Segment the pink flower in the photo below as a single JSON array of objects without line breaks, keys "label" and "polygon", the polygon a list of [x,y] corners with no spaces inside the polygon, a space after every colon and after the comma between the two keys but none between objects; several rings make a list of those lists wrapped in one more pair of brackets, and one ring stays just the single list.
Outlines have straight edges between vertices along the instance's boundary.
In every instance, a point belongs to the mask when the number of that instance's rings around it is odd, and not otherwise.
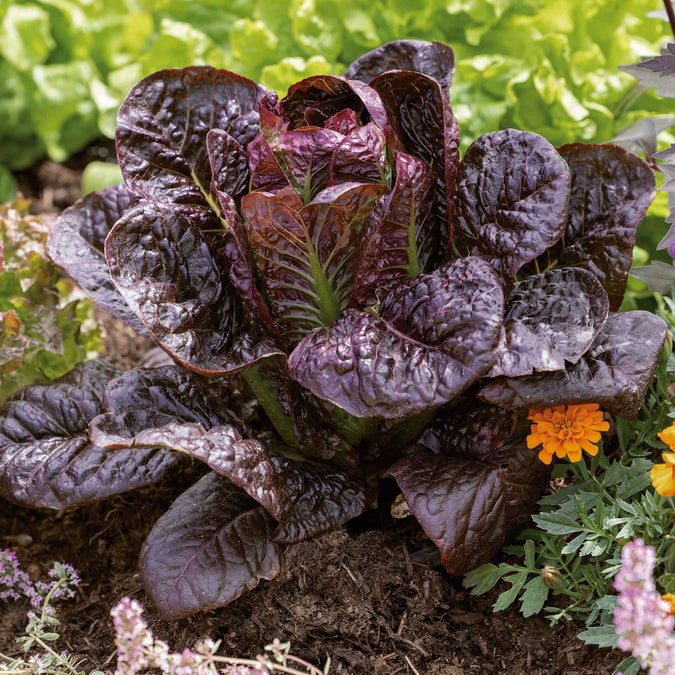
[{"label": "pink flower", "polygon": [[622,550],[622,568],[616,577],[614,584],[619,593],[617,606],[614,615],[619,648],[632,654],[641,661],[642,668],[650,667],[651,675],[665,675],[672,673],[675,662],[675,639],[672,634],[675,622],[670,612],[670,605],[657,593],[653,580],[653,573],[656,561],[654,549],[646,545],[639,539],[625,545]]}]

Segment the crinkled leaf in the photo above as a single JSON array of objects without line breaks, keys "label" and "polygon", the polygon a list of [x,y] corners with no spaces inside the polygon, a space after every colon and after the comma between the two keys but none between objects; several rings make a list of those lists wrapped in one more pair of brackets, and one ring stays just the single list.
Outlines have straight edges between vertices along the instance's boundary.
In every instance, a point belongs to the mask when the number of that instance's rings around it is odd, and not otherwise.
[{"label": "crinkled leaf", "polygon": [[108,451],[91,443],[87,434],[89,422],[100,412],[100,399],[106,383],[118,373],[108,364],[99,360],[79,364],[73,371],[50,386],[34,386],[21,390],[0,408],[0,495],[19,504],[32,507],[61,508],[107,497],[157,481],[177,461],[173,453],[157,449]]},{"label": "crinkled leaf", "polygon": [[269,145],[263,136],[259,135],[247,146],[247,154],[251,177],[250,182],[250,192],[262,191],[275,193],[291,185],[289,178],[287,177]]},{"label": "crinkled leaf", "polygon": [[283,114],[280,101],[277,92],[272,90],[267,92],[261,99],[259,103],[260,126],[261,132],[265,139],[269,141],[275,138],[280,134],[288,130],[283,118]]},{"label": "crinkled leaf", "polygon": [[329,186],[347,182],[387,183],[386,142],[384,132],[372,122],[349,132],[335,149],[330,165],[329,178]]},{"label": "crinkled leaf", "polygon": [[249,172],[246,152],[236,140],[226,132],[220,129],[212,129],[207,133],[206,142],[212,177],[211,192],[224,192],[234,198],[238,198],[248,190]]},{"label": "crinkled leaf", "polygon": [[442,43],[417,40],[397,40],[381,46],[360,57],[350,65],[345,74],[346,78],[359,80],[368,84],[377,76],[388,71],[412,71],[421,73],[431,77],[438,81],[447,98],[455,69],[455,60],[452,48]]},{"label": "crinkled leaf", "polygon": [[389,291],[381,306],[379,316],[349,309],[331,326],[313,331],[295,349],[289,359],[289,375],[318,397],[330,401],[356,417],[400,418],[417,414],[439,406],[455,397],[487,371],[493,364],[502,324],[503,296],[500,281],[489,263],[474,257],[469,257],[399,284]]},{"label": "crinkled leaf", "polygon": [[638,157],[616,146],[574,143],[559,148],[559,152],[568,165],[571,175],[571,188],[568,219],[563,238],[541,258],[538,265],[576,266],[589,270],[601,281],[609,296],[611,310],[616,311],[622,302],[635,244],[637,229],[654,197],[655,173]]},{"label": "crinkled leaf", "polygon": [[224,606],[255,586],[263,579],[270,580],[280,571],[280,546],[273,541],[274,521],[261,506],[225,477],[210,472],[180,496],[155,524],[141,550],[141,570],[145,587],[164,619],[177,619],[199,611]]},{"label": "crinkled leaf", "polygon": [[104,254],[105,239],[115,223],[130,206],[130,198],[124,185],[115,185],[99,192],[87,195],[65,210],[56,221],[47,243],[47,252],[50,258],[67,272],[94,301],[105,310],[129,325],[139,334],[149,337],[149,333],[142,322],[130,308],[113,283]]},{"label": "crinkled leaf", "polygon": [[165,448],[178,451],[205,462],[214,471],[229,478],[236,485],[243,489],[269,512],[277,521],[285,521],[291,506],[290,496],[282,479],[284,475],[279,470],[271,454],[264,445],[256,440],[244,438],[240,430],[232,424],[219,425],[206,429],[201,423],[175,422],[135,431],[132,427],[116,426],[130,420],[103,416],[94,420],[90,432],[92,440],[106,447],[115,447],[126,435],[128,446],[136,448]]},{"label": "crinkled leaf", "polygon": [[629,419],[636,419],[653,376],[666,334],[666,322],[652,314],[642,310],[618,314],[610,313],[605,325],[588,351],[575,365],[567,365],[566,370],[514,378],[498,377],[478,391],[478,396],[485,401],[500,406],[515,409],[545,408],[563,404],[578,403],[596,403],[613,414]]},{"label": "crinkled leaf", "polygon": [[457,223],[453,245],[457,253],[483,256],[490,260],[496,269],[505,279],[509,279],[526,263],[534,259],[559,240],[564,231],[567,217],[570,185],[570,172],[564,160],[550,143],[537,134],[508,129],[480,136],[468,149],[459,166],[456,197]]},{"label": "crinkled leaf", "polygon": [[131,447],[136,433],[148,429],[158,428],[175,422],[198,423],[208,428],[221,424],[233,424],[232,417],[218,397],[209,391],[203,378],[173,363],[156,367],[135,368],[111,380],[107,385],[102,397],[102,413],[93,420],[90,426],[90,436],[93,442],[105,448]]},{"label": "crinkled leaf", "polygon": [[284,118],[292,129],[308,126],[323,126],[327,120],[345,110],[353,110],[361,125],[372,121],[383,130],[388,126],[387,114],[377,93],[365,84],[358,81],[348,81],[343,78],[327,75],[320,75],[307,78],[291,86],[286,97],[281,102]]},{"label": "crinkled leaf", "polygon": [[445,230],[443,246],[446,246],[450,235],[449,226],[452,222],[454,210],[453,202],[459,159],[459,134],[457,121],[440,84],[432,77],[414,72],[395,71],[379,75],[371,84],[380,96],[388,114],[397,137],[406,152],[430,164],[436,178],[436,210]]},{"label": "crinkled leaf", "polygon": [[335,321],[352,291],[357,237],[364,219],[374,202],[386,189],[383,185],[348,183],[325,189],[308,205],[303,208],[299,198],[288,189],[275,194],[253,192],[242,199],[244,225],[260,276],[260,282],[268,299],[274,320],[282,333],[292,342],[317,326]]},{"label": "crinkled leaf", "polygon": [[319,127],[304,127],[279,134],[270,144],[275,157],[291,184],[306,204],[321,190],[327,185],[330,164],[335,150],[345,138],[337,132]]},{"label": "crinkled leaf", "polygon": [[413,277],[432,268],[439,252],[443,251],[442,232],[438,219],[433,217],[434,198],[433,191],[433,174],[428,165],[415,157],[399,152],[396,158],[396,183],[390,194],[380,197],[364,224],[355,279],[353,300],[360,304],[367,304],[373,301],[378,287],[400,278]]},{"label": "crinkled leaf", "polygon": [[144,203],[127,212],[117,223],[107,239],[105,249],[113,280],[123,297],[162,347],[179,361],[191,369],[208,374],[221,374],[234,371],[272,355],[281,354],[273,339],[249,331],[249,326],[233,287],[228,283],[223,259],[216,255],[200,230],[192,221],[192,209],[157,203]]},{"label": "crinkled leaf", "polygon": [[202,460],[218,473],[226,476],[258,502],[280,523],[279,540],[294,541],[339,526],[365,509],[364,486],[341,471],[320,469],[305,463],[292,462],[276,452],[271,452],[259,441],[245,437],[243,432],[217,397],[208,391],[201,377],[177,366],[156,368],[137,368],[111,381],[103,396],[103,412],[91,421],[89,429],[91,441],[104,448],[164,448],[174,450]]},{"label": "crinkled leaf", "polygon": [[[243,223],[233,196],[240,191],[246,191],[248,186],[239,180],[243,174],[248,181],[249,174],[245,153],[235,141],[219,130],[212,130],[208,133],[210,158],[214,178],[212,182],[211,191],[217,202],[220,221],[226,225],[226,231],[221,242],[219,252],[229,264],[229,279],[249,312],[253,318],[281,339],[272,321],[268,306],[258,290],[255,279],[255,270],[250,249],[247,244]],[[227,157],[233,157],[233,165],[228,164]]]},{"label": "crinkled leaf", "polygon": [[296,542],[335,528],[362,514],[366,507],[366,493],[362,483],[341,471],[322,469],[303,463],[292,462],[276,454],[273,459],[278,463],[286,490],[291,498],[291,506],[287,516],[280,524],[274,536],[275,541],[286,543]]},{"label": "crinkled leaf", "polygon": [[195,66],[187,68],[162,70],[145,78],[135,85],[120,108],[117,120],[116,138],[118,157],[126,185],[132,194],[159,201],[208,206],[205,195],[210,188],[212,175],[207,148],[207,135],[210,129],[222,129],[243,148],[259,134],[258,102],[266,91],[253,81],[230,72],[206,66]]},{"label": "crinkled leaf", "polygon": [[127,446],[137,448],[168,448],[183,453],[203,461],[218,474],[226,476],[236,485],[241,488],[280,523],[274,540],[289,543],[338,527],[348,520],[361,514],[365,508],[365,493],[363,485],[340,471],[325,471],[303,463],[294,462],[275,452],[271,452],[259,441],[243,437],[240,431],[232,424],[215,426],[207,429],[200,423],[177,422],[154,428],[147,428],[133,433],[131,428],[115,427],[115,423],[127,421],[120,418],[113,420],[103,415],[92,422],[91,437],[102,445],[114,447],[127,434]]},{"label": "crinkled leaf", "polygon": [[466,459],[483,460],[496,450],[500,449],[511,437],[516,427],[517,415],[514,411],[489,405],[470,397],[459,405],[448,410],[441,410],[432,423],[426,427],[415,444],[416,448],[420,450],[425,448],[436,454],[449,455]]},{"label": "crinkled leaf", "polygon": [[609,303],[607,295],[597,278],[591,273],[579,268],[562,268],[551,270],[543,274],[532,276],[516,283],[506,303],[504,325],[504,340],[499,349],[497,362],[489,373],[491,377],[502,375],[513,377],[528,375],[535,371],[551,371],[564,369],[565,362],[576,363],[592,343],[604,324],[609,312]]},{"label": "crinkled leaf", "polygon": [[486,562],[497,553],[506,538],[519,530],[525,523],[547,483],[548,469],[536,461],[536,452],[528,449],[522,440],[514,441],[491,453],[481,461],[473,461],[453,456],[453,436],[447,438],[446,454],[438,455],[422,450],[397,462],[387,473],[395,478],[412,513],[416,517],[427,534],[441,550],[441,561],[449,573],[456,575],[463,574]]}]

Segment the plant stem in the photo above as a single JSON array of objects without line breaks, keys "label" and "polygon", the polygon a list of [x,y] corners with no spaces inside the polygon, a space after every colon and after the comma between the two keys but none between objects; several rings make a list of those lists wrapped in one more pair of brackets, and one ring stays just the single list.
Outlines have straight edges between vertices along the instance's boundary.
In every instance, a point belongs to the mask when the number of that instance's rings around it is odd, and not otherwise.
[{"label": "plant stem", "polygon": [[45,650],[51,654],[61,666],[67,669],[73,675],[79,675],[77,670],[74,669],[61,655],[56,652],[51,648],[42,640],[38,637],[32,636],[35,641]]},{"label": "plant stem", "polygon": [[670,22],[671,29],[673,33],[675,39],[675,12],[671,0],[664,0],[664,3],[669,22]]},{"label": "plant stem", "polygon": [[[277,664],[267,660],[262,664],[260,660],[242,659],[217,656],[211,656],[213,662],[227,663],[233,665],[241,665],[258,667],[262,665],[273,670],[291,675],[311,675],[302,672],[296,669]],[[297,660],[292,657],[286,656],[300,663],[305,667],[309,668],[312,675],[323,675],[320,670],[298,659]]]},{"label": "plant stem", "polygon": [[267,415],[273,425],[283,440],[290,448],[298,449],[300,444],[295,434],[292,419],[285,414],[276,396],[275,389],[275,383],[263,375],[258,366],[252,366],[242,371],[243,377]]}]

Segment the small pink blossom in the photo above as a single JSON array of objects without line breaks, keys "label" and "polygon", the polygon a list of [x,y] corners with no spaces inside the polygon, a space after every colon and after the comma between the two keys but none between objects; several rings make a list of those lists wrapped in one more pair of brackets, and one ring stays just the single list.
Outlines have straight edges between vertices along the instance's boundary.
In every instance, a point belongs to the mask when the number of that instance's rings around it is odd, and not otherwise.
[{"label": "small pink blossom", "polygon": [[656,562],[654,548],[644,545],[643,540],[639,539],[625,545],[622,550],[622,567],[615,580],[615,587],[619,591],[618,602],[614,615],[619,648],[632,653],[640,661],[643,668],[650,667],[650,675],[667,675],[672,672],[675,665],[675,640],[673,636],[674,618],[669,612],[670,606],[668,602],[664,601],[656,590],[653,579],[653,573]]}]

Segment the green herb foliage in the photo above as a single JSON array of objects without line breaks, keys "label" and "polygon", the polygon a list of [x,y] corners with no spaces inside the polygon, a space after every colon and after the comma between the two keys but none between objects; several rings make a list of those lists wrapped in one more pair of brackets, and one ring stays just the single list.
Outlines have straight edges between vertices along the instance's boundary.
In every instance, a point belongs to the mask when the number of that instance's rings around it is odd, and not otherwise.
[{"label": "green herb foliage", "polygon": [[0,370],[0,401],[22,386],[36,382],[49,381],[61,376],[97,349],[100,342],[98,329],[93,326],[91,319],[91,302],[68,281],[64,279],[57,269],[45,256],[44,247],[50,228],[50,220],[48,216],[37,217],[28,214],[28,204],[22,198],[0,208],[0,234],[2,238],[2,250],[0,254]]},{"label": "green herb foliage", "polygon": [[[485,564],[466,575],[464,583],[477,596],[495,587],[503,589],[492,607],[495,612],[514,605],[527,617],[543,611],[553,626],[564,619],[581,619],[588,627],[578,636],[587,643],[607,647],[617,645],[613,614],[617,598],[612,582],[621,564],[621,547],[638,536],[656,549],[660,572],[656,587],[663,593],[675,591],[675,507],[672,499],[659,496],[652,487],[649,472],[667,446],[657,438],[657,433],[670,426],[675,418],[675,408],[669,390],[675,378],[675,360],[666,347],[639,418],[632,422],[615,416],[613,431],[609,432],[595,457],[576,463],[561,462],[554,468],[553,478],[566,485],[541,498],[539,511],[533,518],[535,527],[523,531],[518,538],[523,541],[504,548],[507,560],[498,565]],[[628,659],[615,670],[636,673],[635,659]],[[674,324],[671,313],[663,312],[670,324],[671,338]]]}]

